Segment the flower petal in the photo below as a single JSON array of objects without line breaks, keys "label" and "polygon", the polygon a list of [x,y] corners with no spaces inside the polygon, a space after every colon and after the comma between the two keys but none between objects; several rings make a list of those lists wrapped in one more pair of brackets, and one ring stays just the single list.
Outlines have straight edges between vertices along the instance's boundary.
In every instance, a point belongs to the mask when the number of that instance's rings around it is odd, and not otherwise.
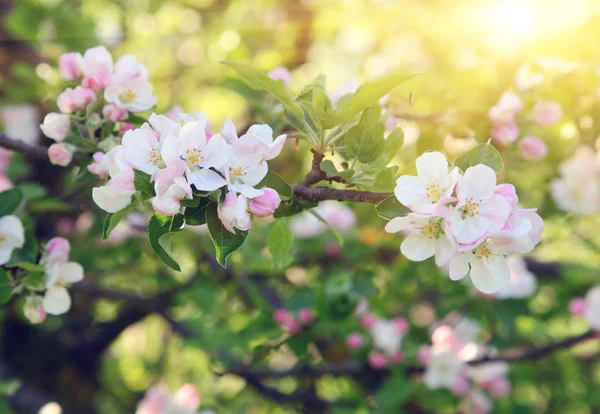
[{"label": "flower petal", "polygon": [[50,287],[46,292],[42,304],[44,309],[48,314],[55,315],[60,315],[66,313],[70,309],[71,305],[71,299],[69,293],[67,289],[63,287]]}]

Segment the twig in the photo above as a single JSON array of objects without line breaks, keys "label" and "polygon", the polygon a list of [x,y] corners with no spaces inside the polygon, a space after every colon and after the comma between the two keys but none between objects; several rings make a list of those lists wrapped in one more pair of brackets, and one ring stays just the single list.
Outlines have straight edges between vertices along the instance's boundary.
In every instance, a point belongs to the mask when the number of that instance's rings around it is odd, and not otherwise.
[{"label": "twig", "polygon": [[[48,151],[47,147],[35,144],[27,144],[22,141],[12,139],[0,133],[0,147],[18,152],[32,159],[49,162],[47,151]],[[79,157],[75,155],[69,166],[74,166],[78,165]]]}]

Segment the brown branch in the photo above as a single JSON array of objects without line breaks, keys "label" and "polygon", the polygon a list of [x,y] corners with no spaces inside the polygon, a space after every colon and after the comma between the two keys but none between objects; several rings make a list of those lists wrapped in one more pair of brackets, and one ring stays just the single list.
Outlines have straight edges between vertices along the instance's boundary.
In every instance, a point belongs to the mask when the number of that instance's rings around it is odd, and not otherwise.
[{"label": "brown branch", "polygon": [[[24,155],[29,159],[32,159],[49,162],[49,160],[47,152],[48,148],[42,145],[34,144],[27,144],[23,141],[12,139],[3,134],[0,134],[0,147],[20,153]],[[68,166],[77,166],[79,161],[79,156],[76,154],[71,162]]]}]

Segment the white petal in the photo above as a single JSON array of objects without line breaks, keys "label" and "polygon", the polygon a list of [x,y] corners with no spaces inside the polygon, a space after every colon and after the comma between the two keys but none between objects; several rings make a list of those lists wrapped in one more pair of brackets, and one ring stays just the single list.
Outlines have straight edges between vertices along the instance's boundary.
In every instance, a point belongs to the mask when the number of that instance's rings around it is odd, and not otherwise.
[{"label": "white petal", "polygon": [[13,247],[1,247],[0,250],[0,265],[4,265],[5,264],[9,261],[11,256],[14,249]]},{"label": "white petal", "polygon": [[197,190],[202,191],[213,191],[227,184],[226,180],[222,176],[216,172],[212,170],[203,168],[203,169],[198,170],[191,173],[189,178],[189,182],[195,186]]},{"label": "white petal", "polygon": [[436,152],[427,152],[417,158],[416,163],[418,177],[425,183],[437,183],[438,181],[446,179],[448,175],[448,162],[443,154]]},{"label": "white petal", "polygon": [[467,252],[463,253],[458,253],[451,258],[449,269],[449,275],[451,280],[460,280],[464,278],[469,272],[469,262],[473,255],[471,252]]},{"label": "white petal", "polygon": [[24,229],[21,220],[17,217],[13,215],[8,215],[0,218],[0,233],[5,239],[1,246],[5,247],[9,247],[9,246],[13,248],[17,247],[19,248],[23,247],[25,240],[24,233]]},{"label": "white petal", "polygon": [[486,199],[491,197],[495,191],[496,183],[496,174],[494,170],[484,164],[480,164],[473,167],[468,168],[463,177],[461,186],[469,196],[475,197],[477,199]]},{"label": "white petal", "polygon": [[425,196],[426,192],[423,182],[417,177],[405,175],[398,178],[394,192],[395,196],[400,202],[402,204],[412,209],[416,206],[420,206],[426,204],[427,200]]},{"label": "white petal", "polygon": [[114,213],[126,207],[130,204],[134,192],[125,192],[116,190],[108,186],[104,186],[100,187],[97,187],[92,190],[92,197],[95,203],[101,208],[107,212]]},{"label": "white petal", "polygon": [[43,307],[45,311],[49,314],[54,315],[60,315],[66,313],[70,309],[71,305],[71,299],[69,293],[66,288],[60,287],[50,287],[46,292],[43,301]]},{"label": "white petal", "polygon": [[493,294],[509,285],[510,277],[510,269],[507,261],[505,257],[500,255],[494,255],[489,257],[487,261],[484,259],[476,259],[471,262],[471,270],[470,277],[475,287],[480,291],[486,294]]},{"label": "white petal", "polygon": [[388,222],[385,227],[385,231],[389,233],[395,233],[412,228],[411,219],[407,216],[403,217],[397,217]]},{"label": "white petal", "polygon": [[435,252],[434,246],[436,240],[423,235],[411,235],[406,238],[401,245],[400,249],[403,255],[412,261],[423,261],[433,256]]},{"label": "white petal", "polygon": [[218,169],[222,167],[226,164],[229,155],[228,146],[224,138],[220,135],[213,135],[210,139],[206,145],[205,152],[205,157],[202,166],[206,168],[214,167],[214,168]]},{"label": "white petal", "polygon": [[455,235],[457,241],[463,244],[469,244],[474,242],[480,238],[486,233],[489,228],[489,221],[487,218],[480,215],[476,215],[478,216],[468,217],[464,220],[462,220],[463,226],[459,233],[454,232],[454,237]]},{"label": "white petal", "polygon": [[256,189],[251,186],[247,184],[239,184],[235,183],[237,184],[230,184],[229,187],[230,191],[235,191],[245,196],[245,197],[250,199],[258,197],[264,194],[263,190]]},{"label": "white petal", "polygon": [[439,267],[447,265],[452,258],[456,251],[456,243],[449,237],[445,234],[441,234],[438,239],[435,245],[435,261],[437,266]]},{"label": "white petal", "polygon": [[75,262],[66,262],[68,263],[61,264],[58,270],[59,274],[59,278],[63,281],[67,283],[75,283],[83,280],[84,276],[84,272],[83,268],[79,263]]}]

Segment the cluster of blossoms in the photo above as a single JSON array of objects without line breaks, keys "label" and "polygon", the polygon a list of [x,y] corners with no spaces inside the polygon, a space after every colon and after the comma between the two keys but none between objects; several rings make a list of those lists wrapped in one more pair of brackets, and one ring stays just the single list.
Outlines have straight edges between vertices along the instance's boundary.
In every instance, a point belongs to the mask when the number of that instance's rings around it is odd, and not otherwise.
[{"label": "cluster of blossoms", "polygon": [[307,308],[300,309],[296,314],[288,311],[286,309],[280,308],[273,313],[273,320],[279,325],[287,330],[290,334],[294,335],[301,331],[302,327],[312,325],[316,320],[312,311]]},{"label": "cluster of blossoms", "polygon": [[[405,335],[409,329],[409,323],[405,318],[399,317],[389,320],[380,318],[370,313],[365,313],[361,318],[361,325],[368,333],[370,337],[372,348],[369,354],[368,362],[370,366],[376,369],[383,369],[389,364],[397,364],[403,361],[404,356],[401,350],[401,346]],[[358,349],[364,346],[367,342],[362,334],[358,332],[353,332],[346,339],[347,345],[352,349]]]},{"label": "cluster of blossoms", "polygon": [[167,388],[164,384],[157,384],[148,389],[144,397],[138,404],[135,414],[208,414],[213,412],[208,410],[198,411],[201,401],[201,397],[197,388],[191,384],[185,384],[176,391],[174,395],[170,395]]},{"label": "cluster of blossoms", "polygon": [[554,201],[559,208],[565,211],[577,214],[586,215],[596,214],[600,209],[600,165],[597,154],[591,147],[580,146],[572,157],[562,162],[559,167],[560,177],[551,181],[551,191]]},{"label": "cluster of blossoms", "polygon": [[493,409],[491,401],[483,391],[493,398],[503,398],[511,393],[511,384],[507,377],[508,369],[508,363],[501,361],[491,362],[469,365],[469,361],[474,361],[492,353],[490,348],[478,342],[480,328],[475,322],[463,317],[453,326],[442,324],[436,327],[432,334],[432,344],[423,346],[419,349],[418,360],[426,366],[422,381],[428,389],[435,389],[446,388],[463,399],[460,404],[462,411],[474,414],[484,414],[489,412]]},{"label": "cluster of blossoms", "polygon": [[196,191],[211,192],[226,187],[227,193],[218,209],[219,217],[225,227],[232,233],[237,229],[244,231],[250,228],[250,213],[259,217],[270,216],[279,205],[281,199],[275,190],[268,188],[255,188],[265,177],[268,171],[267,161],[277,156],[282,150],[287,135],[281,135],[274,139],[272,129],[267,125],[252,125],[244,135],[238,137],[233,123],[228,119],[219,135],[206,132],[207,123],[203,114],[194,115],[180,114],[177,122],[164,115],[152,114],[142,127],[125,132],[122,143],[105,154],[94,154],[95,162],[88,168],[102,177],[111,177],[105,185],[93,189],[93,198],[97,205],[109,213],[114,213],[128,206],[135,192],[134,179],[134,169],[150,175],[156,194],[151,203],[156,212],[170,217],[180,211],[182,199],[193,199],[192,185]]},{"label": "cluster of blossoms", "polygon": [[[131,55],[122,56],[115,64],[109,51],[102,45],[87,50],[83,55],[79,53],[68,53],[61,56],[59,62],[59,72],[62,78],[68,81],[76,81],[81,83],[74,88],[69,87],[58,96],[57,103],[60,113],[48,113],[40,127],[47,137],[56,141],[48,150],[50,161],[57,165],[65,166],[69,164],[77,147],[66,141],[75,122],[80,134],[88,134],[87,138],[94,140],[93,132],[105,122],[120,122],[126,120],[130,113],[147,111],[155,105],[156,99],[152,92],[153,88],[148,79],[148,71],[143,65],[137,62],[135,57]],[[85,124],[78,122],[86,120]]]},{"label": "cluster of blossoms", "polygon": [[[523,102],[514,92],[504,92],[498,103],[489,110],[488,116],[492,123],[492,128],[490,135],[495,144],[502,147],[507,147],[514,143],[520,136],[520,132],[516,122],[516,117],[523,109]],[[561,120],[563,116],[560,104],[550,101],[540,101],[532,108],[531,119],[541,126],[552,126]],[[538,161],[544,159],[548,151],[548,148],[545,142],[534,136],[525,136],[520,140],[519,145],[523,158],[529,161]]]},{"label": "cluster of blossoms", "polygon": [[71,298],[67,289],[70,284],[80,282],[84,277],[84,272],[82,266],[76,262],[69,261],[70,249],[70,243],[65,239],[61,237],[55,237],[48,242],[45,246],[44,254],[40,260],[40,265],[43,266],[45,275],[43,286],[40,290],[45,290],[44,297],[40,296],[34,293],[27,298],[24,307],[24,313],[28,320],[33,323],[40,323],[44,321],[46,314],[59,315],[67,313],[71,306]]},{"label": "cluster of blossoms", "polygon": [[584,317],[592,330],[595,331],[598,336],[600,336],[600,286],[595,286],[589,289],[585,297],[577,297],[571,300],[569,304],[569,310],[572,315]]},{"label": "cluster of blossoms", "polygon": [[510,280],[510,270],[506,256],[530,252],[539,241],[543,230],[543,221],[534,209],[521,209],[516,207],[518,200],[514,187],[509,184],[497,184],[494,170],[483,164],[470,167],[462,175],[457,168],[451,168],[443,154],[429,151],[417,159],[417,176],[402,175],[397,181],[395,197],[412,211],[407,216],[392,219],[385,227],[389,233],[406,232],[407,236],[401,245],[401,252],[411,261],[422,261],[434,256],[437,266],[449,266],[450,279],[459,280],[469,275],[475,287],[484,294],[494,294],[508,285]]}]

